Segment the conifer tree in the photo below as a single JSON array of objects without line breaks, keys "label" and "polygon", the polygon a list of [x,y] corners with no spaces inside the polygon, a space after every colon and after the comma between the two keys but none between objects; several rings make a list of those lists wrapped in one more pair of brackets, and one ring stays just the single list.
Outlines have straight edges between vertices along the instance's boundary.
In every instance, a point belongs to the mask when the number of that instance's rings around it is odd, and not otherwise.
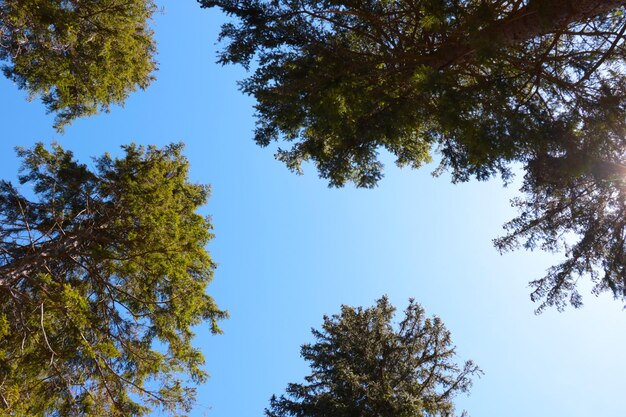
[{"label": "conifer tree", "polygon": [[435,173],[450,172],[454,181],[485,180],[499,174],[508,182],[515,165],[525,167],[524,197],[514,201],[521,215],[506,226],[509,233],[495,243],[503,251],[520,246],[565,252],[567,260],[549,270],[545,278],[533,282],[535,298],[544,306],[582,305],[575,285],[580,275],[592,277],[595,292],[610,290],[616,298],[626,302],[626,187],[626,65],[626,16],[622,0],[498,0],[476,1],[436,0],[199,0],[203,7],[218,7],[237,20],[222,26],[221,38],[228,41],[220,56],[221,63],[238,63],[248,67],[255,60],[254,73],[240,84],[243,91],[256,97],[258,121],[255,139],[262,147],[279,140],[292,146],[278,149],[277,157],[298,173],[303,162],[312,161],[331,186],[341,186],[350,181],[361,187],[374,187],[383,175],[379,151],[390,151],[399,166],[419,167],[430,160],[434,149],[441,164]]},{"label": "conifer tree", "polygon": [[205,246],[212,237],[210,221],[195,211],[207,201],[208,187],[189,183],[188,163],[181,153],[183,145],[172,145],[159,149],[155,147],[125,146],[123,157],[116,158],[106,155],[94,160],[94,170],[75,161],[71,153],[54,144],[50,151],[40,144],[17,152],[24,162],[19,187],[3,180],[0,185],[0,414],[20,416],[144,416],[156,407],[173,416],[185,414],[194,402],[194,384],[206,380],[201,351],[192,346],[193,327],[208,320],[212,333],[220,333],[217,322],[226,315],[205,292],[215,269]]},{"label": "conifer tree", "polygon": [[272,397],[266,413],[267,417],[354,417],[448,417],[454,415],[453,398],[460,393],[466,393],[471,385],[471,377],[482,374],[480,370],[471,360],[460,366],[455,361],[455,349],[452,345],[450,333],[438,317],[426,318],[423,307],[411,300],[405,312],[405,317],[395,326],[393,322],[395,309],[384,296],[372,307],[363,309],[343,306],[340,315],[325,316],[321,330],[311,330],[316,341],[302,346],[301,355],[311,366],[311,374],[305,377],[305,382],[288,384],[285,395]]},{"label": "conifer tree", "polygon": [[32,98],[41,97],[49,112],[56,113],[56,126],[59,130],[76,118],[95,114],[98,110],[107,111],[113,105],[121,105],[133,90],[146,88],[153,79],[155,46],[152,32],[148,25],[149,20],[155,10],[153,0],[3,0],[0,3],[0,60],[4,61],[3,72]]}]

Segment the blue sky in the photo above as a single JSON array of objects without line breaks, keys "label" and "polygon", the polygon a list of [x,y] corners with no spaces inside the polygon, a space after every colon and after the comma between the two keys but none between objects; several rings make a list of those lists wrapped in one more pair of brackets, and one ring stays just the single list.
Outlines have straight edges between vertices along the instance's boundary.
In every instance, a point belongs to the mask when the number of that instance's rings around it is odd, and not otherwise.
[{"label": "blue sky", "polygon": [[12,148],[56,140],[84,161],[108,151],[115,154],[122,143],[161,144],[184,140],[193,181],[212,184],[212,197],[204,212],[213,216],[216,238],[208,247],[219,266],[210,291],[221,307],[228,309],[232,318],[222,323],[224,335],[212,336],[200,327],[196,343],[205,354],[211,379],[198,389],[198,405],[191,416],[242,417],[262,416],[271,394],[280,394],[288,382],[300,381],[309,368],[299,357],[299,346],[310,340],[310,328],[320,326],[323,314],[337,313],[341,304],[368,306],[385,293],[401,311],[412,296],[430,313],[440,316],[452,332],[460,359],[473,358],[486,373],[475,383],[471,396],[458,398],[457,404],[475,417],[623,416],[623,381],[626,376],[625,344],[626,311],[607,294],[596,297],[588,292],[589,285],[581,280],[585,304],[583,309],[534,315],[527,282],[542,276],[546,268],[560,259],[558,255],[521,251],[500,256],[490,242],[502,233],[501,225],[516,215],[508,201],[518,193],[515,184],[504,189],[499,181],[451,185],[447,177],[432,178],[433,165],[418,171],[399,170],[388,160],[385,180],[374,190],[328,189],[310,166],[302,177],[294,175],[272,157],[274,149],[259,149],[251,139],[254,124],[252,99],[237,91],[236,81],[246,76],[241,68],[215,65],[217,33],[223,18],[216,10],[201,10],[193,0],[158,2],[164,9],[153,22],[160,50],[158,79],[147,91],[134,94],[123,108],[114,108],[111,113],[75,122],[62,137],[51,128],[52,118],[38,102],[31,102],[6,79],[0,79],[2,121],[0,178],[14,179],[19,163]]}]

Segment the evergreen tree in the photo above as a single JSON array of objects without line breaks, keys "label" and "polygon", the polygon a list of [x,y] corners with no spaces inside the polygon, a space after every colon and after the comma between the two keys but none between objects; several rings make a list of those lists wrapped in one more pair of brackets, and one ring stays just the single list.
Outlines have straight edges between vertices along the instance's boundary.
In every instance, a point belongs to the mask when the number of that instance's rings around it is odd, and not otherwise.
[{"label": "evergreen tree", "polygon": [[448,417],[454,414],[453,397],[470,389],[472,376],[481,374],[479,368],[469,360],[461,367],[454,362],[455,350],[452,345],[450,334],[438,317],[426,318],[423,308],[412,300],[406,310],[404,319],[394,327],[393,321],[395,309],[384,296],[374,306],[366,309],[343,306],[340,315],[325,316],[321,330],[311,330],[316,342],[302,346],[301,355],[310,365],[312,371],[303,384],[295,383],[289,384],[285,395],[271,397],[270,407],[266,412],[267,417],[347,417],[351,416],[368,417]]},{"label": "evergreen tree", "polygon": [[263,146],[277,140],[293,143],[291,149],[279,149],[277,157],[298,172],[303,161],[313,161],[323,177],[336,187],[351,181],[362,187],[374,187],[383,174],[378,155],[381,148],[395,155],[397,165],[417,167],[431,160],[432,149],[438,150],[441,163],[436,172],[450,171],[454,181],[483,180],[499,174],[508,182],[512,163],[525,167],[524,198],[514,201],[521,210],[520,216],[507,225],[509,234],[496,242],[501,251],[520,246],[566,251],[567,261],[551,269],[546,277],[533,283],[537,288],[532,297],[547,305],[582,304],[575,284],[581,274],[591,276],[596,292],[611,290],[616,298],[626,301],[626,228],[624,206],[626,115],[626,73],[624,69],[626,21],[622,0],[499,0],[477,1],[437,0],[199,0],[203,7],[218,7],[239,21],[223,25],[221,37],[230,41],[220,55],[220,62],[249,65],[256,57],[258,64],[252,76],[241,83],[243,91],[257,98],[258,123],[255,138]]},{"label": "evergreen tree", "polygon": [[71,153],[56,145],[49,151],[40,144],[31,149],[19,149],[18,154],[24,160],[19,188],[6,181],[0,182],[0,407],[4,415],[39,416],[143,416],[155,407],[175,416],[188,411],[194,399],[193,383],[203,382],[208,375],[200,368],[204,362],[201,352],[192,346],[193,327],[208,319],[212,333],[220,333],[217,322],[226,315],[205,292],[213,274],[214,265],[204,247],[212,237],[210,220],[194,213],[207,199],[209,187],[188,183],[188,161],[181,155],[182,145],[171,145],[164,148],[127,146],[123,157],[115,158],[105,155],[95,160],[93,170],[75,161]]},{"label": "evergreen tree", "polygon": [[57,114],[55,126],[60,130],[75,118],[94,114],[99,110],[108,111],[111,105],[121,105],[133,90],[146,88],[153,79],[155,44],[148,22],[155,9],[154,3],[149,0],[0,0],[0,60],[6,61],[3,67],[4,74],[12,80],[32,98],[41,97],[48,110]]}]

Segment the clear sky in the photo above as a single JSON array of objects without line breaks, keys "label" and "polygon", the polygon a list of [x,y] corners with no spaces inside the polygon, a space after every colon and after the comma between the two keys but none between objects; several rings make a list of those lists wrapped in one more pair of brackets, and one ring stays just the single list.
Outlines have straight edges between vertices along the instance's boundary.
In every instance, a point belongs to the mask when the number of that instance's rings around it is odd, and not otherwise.
[{"label": "clear sky", "polygon": [[118,153],[120,145],[131,142],[162,145],[174,141],[185,141],[193,181],[212,184],[212,197],[204,212],[212,215],[216,237],[208,247],[219,266],[209,291],[221,307],[229,310],[231,319],[222,323],[224,335],[212,336],[199,327],[196,343],[205,354],[211,379],[198,389],[198,404],[191,416],[240,417],[262,416],[271,394],[281,394],[287,383],[299,381],[309,369],[299,356],[299,346],[310,340],[310,327],[320,327],[323,314],[337,313],[341,304],[368,306],[385,293],[401,311],[412,296],[430,313],[440,316],[452,333],[460,359],[474,359],[486,374],[476,382],[469,397],[458,397],[457,404],[475,417],[554,417],[623,416],[624,382],[626,375],[626,311],[610,295],[592,296],[582,280],[585,307],[560,313],[550,310],[536,317],[527,282],[542,277],[546,268],[560,259],[558,255],[522,251],[500,256],[490,242],[502,233],[501,225],[516,215],[508,202],[517,193],[515,184],[505,189],[498,180],[452,185],[447,177],[432,178],[433,165],[418,171],[401,170],[387,162],[386,176],[375,190],[329,189],[310,166],[302,177],[294,175],[272,157],[274,149],[260,149],[251,140],[254,124],[252,99],[238,92],[236,81],[246,75],[240,67],[215,65],[217,33],[223,18],[216,10],[201,10],[194,0],[158,1],[164,9],[153,22],[160,50],[158,79],[147,91],[134,94],[122,109],[73,123],[62,137],[51,128],[52,118],[38,102],[31,102],[6,79],[0,79],[2,125],[0,178],[14,179],[19,163],[12,148],[57,140],[84,162],[105,152]]}]

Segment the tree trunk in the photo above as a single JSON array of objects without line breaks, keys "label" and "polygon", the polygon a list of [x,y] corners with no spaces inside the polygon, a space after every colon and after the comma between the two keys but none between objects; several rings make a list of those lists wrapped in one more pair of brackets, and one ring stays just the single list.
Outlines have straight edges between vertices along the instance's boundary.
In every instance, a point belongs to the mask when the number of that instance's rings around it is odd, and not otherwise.
[{"label": "tree trunk", "polygon": [[450,65],[459,64],[469,61],[476,52],[475,44],[490,43],[502,45],[511,45],[526,41],[532,38],[554,32],[566,27],[572,23],[581,21],[608,12],[626,4],[626,0],[531,0],[528,5],[507,17],[496,22],[482,30],[474,41],[469,42],[466,33],[454,35],[440,48],[431,54],[416,58],[415,64],[428,66],[438,69],[442,69]]},{"label": "tree trunk", "polygon": [[57,240],[49,242],[37,247],[23,255],[17,257],[11,262],[4,265],[0,266],[0,288],[9,288],[17,283],[22,278],[27,278],[35,274],[45,272],[48,261],[52,259],[56,261],[65,260],[77,254],[78,250],[87,243],[78,236],[62,236]]}]

